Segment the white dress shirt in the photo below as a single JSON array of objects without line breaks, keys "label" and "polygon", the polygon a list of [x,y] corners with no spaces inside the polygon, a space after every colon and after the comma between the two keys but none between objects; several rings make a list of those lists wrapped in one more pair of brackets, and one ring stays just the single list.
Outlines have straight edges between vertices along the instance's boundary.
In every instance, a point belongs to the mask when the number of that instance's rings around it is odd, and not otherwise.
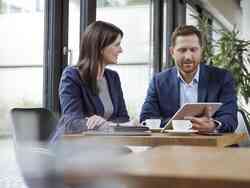
[{"label": "white dress shirt", "polygon": [[183,78],[179,71],[177,71],[177,75],[180,81],[180,106],[182,106],[186,103],[197,103],[198,101],[198,88],[199,76],[200,68],[198,65],[198,68],[195,74],[195,75],[190,83],[187,83]]}]

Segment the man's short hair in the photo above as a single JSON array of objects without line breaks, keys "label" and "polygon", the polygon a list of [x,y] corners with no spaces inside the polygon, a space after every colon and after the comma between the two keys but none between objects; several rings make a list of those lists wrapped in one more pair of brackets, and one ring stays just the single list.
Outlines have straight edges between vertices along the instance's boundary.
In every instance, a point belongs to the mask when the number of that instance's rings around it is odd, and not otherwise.
[{"label": "man's short hair", "polygon": [[171,37],[171,45],[174,47],[176,43],[176,38],[179,36],[183,36],[196,35],[198,37],[200,46],[202,47],[203,45],[203,41],[201,32],[194,26],[190,25],[181,25],[177,27],[173,33]]}]

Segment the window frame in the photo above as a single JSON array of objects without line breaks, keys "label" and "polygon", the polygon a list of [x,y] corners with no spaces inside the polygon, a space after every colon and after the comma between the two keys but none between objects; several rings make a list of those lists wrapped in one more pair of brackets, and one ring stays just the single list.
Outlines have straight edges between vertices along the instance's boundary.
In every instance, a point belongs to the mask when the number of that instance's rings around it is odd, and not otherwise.
[{"label": "window frame", "polygon": [[[69,0],[45,0],[45,27],[44,70],[44,106],[53,112],[60,113],[60,108],[58,94],[58,89],[61,75],[64,68],[68,65],[67,59],[68,53],[67,55],[68,35],[68,18]],[[214,18],[201,6],[201,2],[192,0],[151,0],[151,4],[153,8],[153,16],[152,18],[153,24],[150,26],[153,32],[152,38],[153,50],[152,56],[153,68],[153,73],[161,72],[166,68],[173,66],[173,64],[169,50],[162,51],[164,43],[168,49],[171,44],[171,35],[175,28],[180,24],[186,24],[186,5],[187,3],[198,11],[203,16],[209,16],[211,19],[211,25]],[[96,12],[97,4],[96,0],[81,0],[80,9],[80,29],[79,34],[81,34],[90,23],[96,20]],[[146,62],[142,63],[135,62],[135,65],[142,65],[149,64]],[[117,66],[129,65],[133,66],[133,63],[124,63]],[[164,17],[164,5],[166,2],[166,14]],[[162,60],[164,56],[166,59]],[[166,32],[163,33],[165,28]],[[163,25],[165,21],[166,25]],[[163,41],[164,37],[166,41]],[[222,23],[218,20],[219,23]]]},{"label": "window frame", "polygon": [[59,102],[58,89],[61,75],[64,67],[67,66],[67,53],[65,53],[65,49],[67,48],[68,44],[68,22],[69,0],[45,0],[45,16],[44,21],[45,19],[44,56],[44,72],[43,95],[43,106],[49,110],[57,114],[60,114],[60,106]]}]

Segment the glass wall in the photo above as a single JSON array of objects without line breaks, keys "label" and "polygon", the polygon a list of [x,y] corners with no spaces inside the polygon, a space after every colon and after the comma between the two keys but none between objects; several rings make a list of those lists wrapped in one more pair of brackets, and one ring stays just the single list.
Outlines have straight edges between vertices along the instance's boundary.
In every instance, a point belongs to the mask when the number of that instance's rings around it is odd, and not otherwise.
[{"label": "glass wall", "polygon": [[68,55],[68,64],[71,65],[76,64],[78,59],[79,54],[79,50],[80,32],[80,0],[69,0],[69,19],[68,38],[68,46],[69,50]]},{"label": "glass wall", "polygon": [[191,25],[197,26],[198,24],[198,20],[194,18],[197,17],[199,16],[199,14],[191,5],[187,4],[186,5],[186,24]]},{"label": "glass wall", "polygon": [[212,27],[212,43],[214,48],[213,50],[216,55],[219,51],[218,51],[219,49],[215,46],[217,45],[215,45],[217,41],[221,38],[221,32],[224,28],[223,27],[217,20],[213,20]]},{"label": "glass wall", "polygon": [[0,134],[4,132],[9,132],[10,128],[9,123],[9,110],[14,107],[35,107],[42,106],[43,72],[44,24],[44,0],[1,0],[0,5],[0,63]]},{"label": "glass wall", "polygon": [[151,12],[151,7],[150,0],[97,0],[97,16],[96,20],[101,20],[113,23],[123,30],[124,36],[121,45],[123,49],[123,53],[119,57],[119,64],[108,67],[115,70],[119,73],[122,84],[123,91],[126,102],[128,108],[129,114],[132,118],[138,118],[141,110],[141,107],[144,101],[150,78],[151,78],[150,74],[151,70],[150,61],[150,48],[151,32],[150,28]]},{"label": "glass wall", "polygon": [[167,44],[167,35],[166,37],[167,29],[167,13],[168,15],[167,8],[167,1],[164,1],[163,18],[164,22],[163,20],[163,55],[162,68],[164,69],[168,68],[167,65],[166,58],[167,58],[166,56],[167,52],[169,49],[170,45]]}]

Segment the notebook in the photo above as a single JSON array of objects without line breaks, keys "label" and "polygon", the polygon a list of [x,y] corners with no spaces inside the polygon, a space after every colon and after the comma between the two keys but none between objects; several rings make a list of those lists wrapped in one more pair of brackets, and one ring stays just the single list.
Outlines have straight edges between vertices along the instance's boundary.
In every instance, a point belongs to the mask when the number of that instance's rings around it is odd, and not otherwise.
[{"label": "notebook", "polygon": [[83,133],[86,135],[92,135],[111,136],[146,136],[151,135],[150,130],[148,127],[140,125],[139,122],[131,121],[124,123],[110,123],[110,125],[107,130],[90,130],[86,132]]},{"label": "notebook", "polygon": [[126,132],[118,131],[120,132],[108,131],[88,131],[83,133],[84,135],[103,136],[150,136],[151,134],[151,132]]}]

